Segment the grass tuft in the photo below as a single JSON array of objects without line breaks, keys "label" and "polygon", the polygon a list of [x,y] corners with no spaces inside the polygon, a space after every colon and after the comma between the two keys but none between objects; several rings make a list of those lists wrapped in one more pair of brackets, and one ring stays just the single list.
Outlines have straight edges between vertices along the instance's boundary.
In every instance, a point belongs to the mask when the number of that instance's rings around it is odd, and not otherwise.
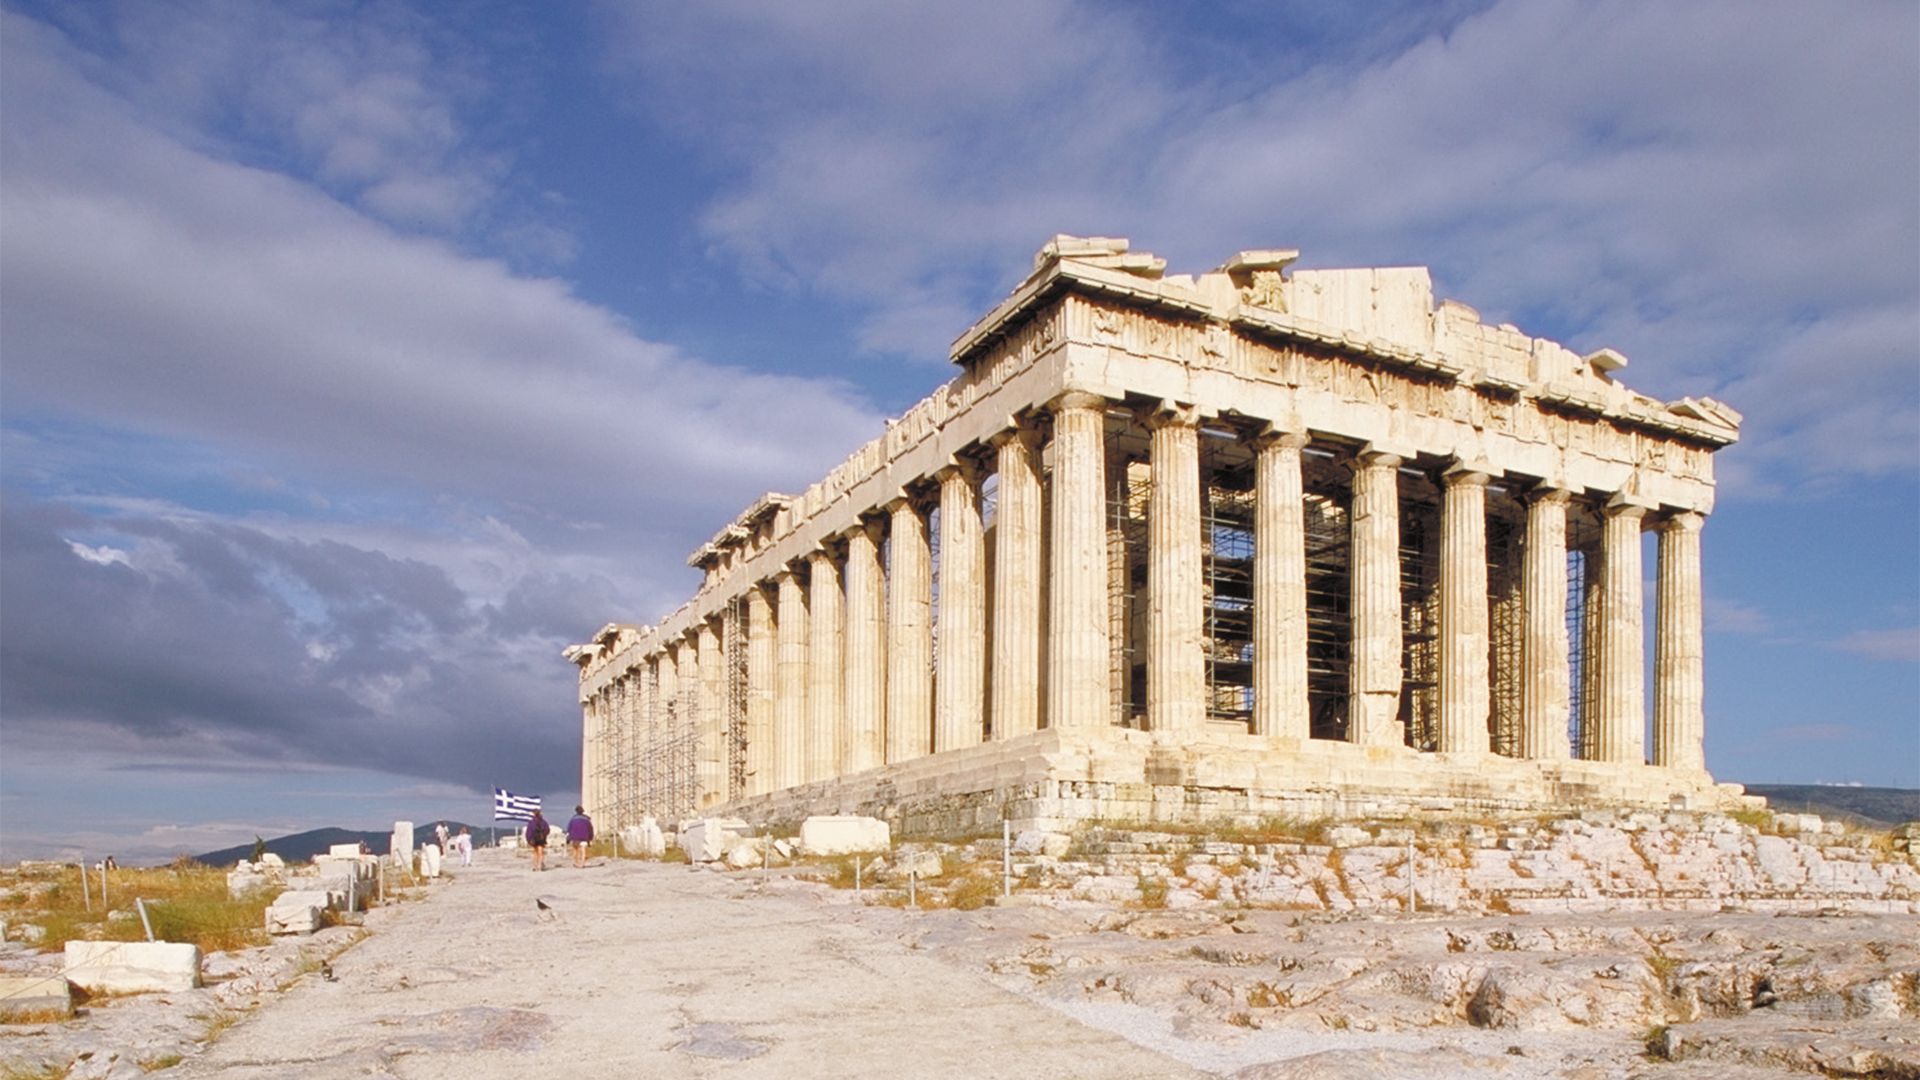
[{"label": "grass tuft", "polygon": [[100,902],[98,871],[91,871],[83,894],[78,866],[46,866],[0,871],[0,913],[8,920],[36,924],[46,931],[38,946],[45,951],[56,951],[72,940],[141,941],[146,937],[134,901],[144,898],[156,940],[194,944],[206,951],[225,951],[265,943],[264,912],[273,897],[264,890],[236,898],[228,895],[225,871],[183,859],[161,868],[119,868],[109,872],[110,908]]}]

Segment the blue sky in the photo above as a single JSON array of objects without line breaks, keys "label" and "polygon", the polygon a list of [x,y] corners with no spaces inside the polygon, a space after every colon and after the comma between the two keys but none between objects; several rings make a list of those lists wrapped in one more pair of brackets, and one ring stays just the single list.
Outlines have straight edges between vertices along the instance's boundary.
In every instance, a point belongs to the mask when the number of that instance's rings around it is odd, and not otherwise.
[{"label": "blue sky", "polygon": [[486,815],[491,784],[574,801],[579,720],[561,647],[612,620],[652,621],[692,590],[685,554],[761,490],[803,486],[949,375],[944,346],[1021,277],[1035,248],[1056,232],[1124,235],[1190,273],[1248,247],[1300,247],[1303,266],[1430,265],[1441,293],[1583,352],[1610,345],[1634,359],[1625,381],[1653,395],[1713,394],[1747,414],[1744,442],[1718,456],[1721,505],[1707,526],[1709,764],[1722,780],[1920,785],[1920,9],[1909,3],[1088,4],[1035,0],[1001,4],[0,3],[0,855],[82,851],[157,858],[323,824],[377,827],[397,816]]}]

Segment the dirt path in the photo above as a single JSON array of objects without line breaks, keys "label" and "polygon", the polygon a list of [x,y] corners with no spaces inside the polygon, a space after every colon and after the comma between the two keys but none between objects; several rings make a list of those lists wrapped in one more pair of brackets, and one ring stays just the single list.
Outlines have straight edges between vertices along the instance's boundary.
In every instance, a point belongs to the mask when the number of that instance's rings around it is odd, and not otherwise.
[{"label": "dirt path", "polygon": [[[924,1076],[1103,1078],[1206,1075],[849,923],[846,908],[819,893],[680,865],[629,862],[535,873],[509,854],[484,850],[454,883],[434,887],[429,900],[375,911],[373,937],[333,962],[334,982],[311,975],[170,1075],[238,1080],[366,1075],[469,1080],[531,1076],[763,1077]],[[536,897],[552,906],[552,919],[537,910]]]}]

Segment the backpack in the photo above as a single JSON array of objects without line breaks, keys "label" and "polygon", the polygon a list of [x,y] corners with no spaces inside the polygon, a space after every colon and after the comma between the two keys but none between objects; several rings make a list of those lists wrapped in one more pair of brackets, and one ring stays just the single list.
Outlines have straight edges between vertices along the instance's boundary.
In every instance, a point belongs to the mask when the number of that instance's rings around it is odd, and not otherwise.
[{"label": "backpack", "polygon": [[529,822],[526,832],[526,837],[530,844],[542,845],[546,842],[550,828],[548,823],[543,819]]}]

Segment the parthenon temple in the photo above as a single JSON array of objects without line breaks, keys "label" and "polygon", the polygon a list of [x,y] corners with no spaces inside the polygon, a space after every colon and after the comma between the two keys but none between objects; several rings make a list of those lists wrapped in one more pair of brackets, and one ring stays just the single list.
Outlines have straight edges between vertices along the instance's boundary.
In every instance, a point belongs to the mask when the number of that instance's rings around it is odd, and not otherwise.
[{"label": "parthenon temple", "polygon": [[[864,812],[923,833],[1106,820],[1525,812],[1596,805],[1705,810],[1738,798],[1705,771],[1700,540],[1714,495],[1711,453],[1737,440],[1740,414],[1711,398],[1659,402],[1619,382],[1627,358],[1607,348],[1583,356],[1434,296],[1426,268],[1294,270],[1295,250],[1244,250],[1207,273],[1177,276],[1121,239],[1057,236],[1037,253],[1031,275],[950,347],[958,374],[802,493],[762,496],[690,556],[705,578],[693,598],[655,625],[612,624],[566,654],[579,668],[583,799],[604,824],[722,813],[772,825],[817,813]],[[1652,597],[1643,595],[1644,545],[1653,547]]]}]

